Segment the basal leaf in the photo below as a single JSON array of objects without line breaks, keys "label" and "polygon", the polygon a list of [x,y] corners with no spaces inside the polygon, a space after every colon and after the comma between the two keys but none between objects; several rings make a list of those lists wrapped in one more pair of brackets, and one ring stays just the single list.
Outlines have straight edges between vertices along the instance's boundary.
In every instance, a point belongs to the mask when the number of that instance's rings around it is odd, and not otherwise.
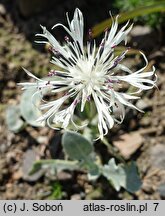
[{"label": "basal leaf", "polygon": [[93,150],[93,146],[91,142],[85,138],[80,134],[75,132],[68,131],[64,133],[62,139],[62,144],[66,153],[70,158],[70,159],[77,160],[81,160],[88,161],[88,158],[90,154]]},{"label": "basal leaf", "polygon": [[25,90],[22,95],[20,104],[21,114],[28,124],[32,125],[33,126],[39,127],[40,126],[44,126],[44,123],[37,122],[36,120],[41,116],[41,113],[40,110],[35,106],[39,104],[41,99],[39,95],[40,94],[35,94],[34,98],[33,96],[33,102],[32,100],[32,96],[36,91],[35,89],[31,89],[29,90]]},{"label": "basal leaf", "polygon": [[130,164],[123,166],[121,165],[123,164],[116,165],[114,158],[113,158],[109,161],[108,165],[104,165],[103,170],[102,168],[102,173],[112,184],[117,191],[119,191],[121,187],[125,188],[128,191],[132,193],[133,193],[140,189],[141,183],[140,178],[138,174],[137,169],[135,162],[131,162]]},{"label": "basal leaf", "polygon": [[136,164],[134,161],[131,161],[131,163],[125,167],[126,178],[126,182],[124,187],[125,187],[127,191],[128,189],[128,191],[133,193],[140,189],[141,185],[141,183],[140,176],[139,176]]},{"label": "basal leaf", "polygon": [[104,165],[102,172],[102,173],[112,184],[117,191],[119,191],[121,187],[125,185],[125,180],[126,178],[124,169],[120,166],[117,166],[113,157],[109,162],[108,165]]},{"label": "basal leaf", "polygon": [[10,130],[16,133],[20,131],[23,128],[24,124],[23,120],[21,118],[20,110],[19,106],[16,106],[12,105],[14,106],[9,106],[6,111],[6,122],[9,129]]},{"label": "basal leaf", "polygon": [[78,163],[75,161],[59,160],[39,160],[34,163],[32,168],[30,172],[31,175],[38,171],[39,170],[43,168],[48,168],[56,170],[58,172],[64,170],[75,170],[79,168]]}]

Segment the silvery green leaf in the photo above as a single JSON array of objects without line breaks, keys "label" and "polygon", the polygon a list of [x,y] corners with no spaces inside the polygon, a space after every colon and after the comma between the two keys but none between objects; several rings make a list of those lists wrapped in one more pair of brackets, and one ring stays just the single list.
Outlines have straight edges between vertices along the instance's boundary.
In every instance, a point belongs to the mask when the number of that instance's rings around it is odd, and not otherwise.
[{"label": "silvery green leaf", "polygon": [[64,148],[65,153],[69,156],[70,159],[76,160],[80,160],[87,161],[89,160],[89,156],[93,151],[93,146],[91,142],[85,138],[80,134],[75,132],[68,131],[64,133],[62,137],[62,144]]},{"label": "silvery green leaf", "polygon": [[91,180],[96,180],[100,175],[100,171],[98,166],[93,162],[94,163],[90,162],[92,163],[88,164],[88,179]]},{"label": "silvery green leaf", "polygon": [[128,191],[133,193],[140,189],[141,185],[141,183],[140,176],[139,176],[136,164],[134,161],[131,161],[131,163],[124,167],[126,176],[126,181],[124,186],[127,191],[128,189]]},{"label": "silvery green leaf", "polygon": [[126,178],[125,171],[121,166],[117,166],[113,157],[111,160],[110,159],[108,165],[104,165],[103,170],[102,168],[102,173],[112,184],[117,191],[119,191],[122,185],[123,187],[125,186]]},{"label": "silvery green leaf", "polygon": [[119,191],[121,187],[125,188],[128,191],[133,193],[140,189],[141,183],[140,178],[138,174],[137,169],[135,162],[131,162],[130,164],[124,166],[120,165],[122,164],[116,165],[114,158],[113,158],[109,161],[108,165],[104,165],[103,170],[102,168],[102,173],[113,185],[116,190]]},{"label": "silvery green leaf", "polygon": [[53,169],[57,171],[55,172],[59,172],[63,170],[77,170],[79,169],[79,165],[77,161],[73,161],[61,160],[39,160],[34,163],[32,168],[30,172],[31,175],[38,171],[38,170],[43,169]]},{"label": "silvery green leaf", "polygon": [[31,89],[29,90],[25,90],[23,94],[22,95],[20,105],[21,114],[28,124],[32,125],[33,126],[39,127],[40,126],[44,126],[44,122],[42,123],[36,121],[41,115],[41,114],[40,110],[36,107],[40,102],[41,98],[39,94],[39,93],[34,95],[33,98],[33,102],[32,100],[32,96],[36,91],[35,89]]},{"label": "silvery green leaf", "polygon": [[20,131],[23,128],[24,124],[23,120],[21,119],[20,110],[19,106],[13,105],[14,106],[10,106],[7,108],[6,115],[6,122],[9,129],[10,130],[16,133]]}]

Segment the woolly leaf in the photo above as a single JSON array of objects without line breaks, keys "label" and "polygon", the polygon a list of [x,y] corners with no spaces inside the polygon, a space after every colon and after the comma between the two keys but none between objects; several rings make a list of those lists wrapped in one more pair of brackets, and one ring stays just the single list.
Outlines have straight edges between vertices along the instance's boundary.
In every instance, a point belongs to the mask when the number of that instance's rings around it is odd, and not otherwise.
[{"label": "woolly leaf", "polygon": [[21,100],[20,106],[21,112],[21,114],[28,124],[32,125],[33,126],[39,127],[40,126],[44,126],[44,123],[37,122],[36,120],[41,116],[41,112],[40,111],[37,107],[37,106],[40,102],[41,99],[39,94],[35,94],[34,98],[33,96],[33,102],[32,100],[32,96],[36,91],[35,89],[31,89],[29,90],[25,90],[22,95]]},{"label": "woolly leaf", "polygon": [[133,193],[140,189],[141,183],[140,178],[138,174],[137,169],[135,162],[131,162],[130,164],[124,166],[120,165],[122,164],[116,165],[114,158],[113,158],[109,161],[108,165],[104,165],[103,170],[102,168],[102,173],[112,184],[117,191],[119,191],[121,187],[125,188],[128,191],[132,193]]},{"label": "woolly leaf", "polygon": [[22,127],[23,129],[24,123],[22,119],[21,120],[20,110],[19,106],[10,106],[7,108],[6,115],[6,122],[9,129],[10,130],[16,133],[20,131],[21,131]]},{"label": "woolly leaf", "polygon": [[39,160],[34,163],[32,168],[29,174],[31,175],[35,173],[41,169],[43,169],[41,168],[47,169],[47,168],[56,170],[58,172],[64,170],[72,170],[70,171],[78,169],[78,167],[79,167],[77,162],[73,161],[61,160]]},{"label": "woolly leaf", "polygon": [[91,154],[93,150],[93,148],[92,143],[81,135],[81,134],[74,132],[69,131],[65,132],[62,138],[62,144],[64,148],[64,150],[69,157],[74,160],[79,160],[88,161],[90,153]]},{"label": "woolly leaf", "polygon": [[132,162],[123,169],[125,169],[126,177],[126,182],[124,186],[128,191],[133,193],[140,189],[141,185],[141,181],[139,176],[136,164],[134,161],[130,161]]},{"label": "woolly leaf", "polygon": [[125,180],[126,178],[124,169],[120,166],[117,166],[113,157],[111,160],[110,159],[108,165],[104,165],[103,170],[102,168],[102,173],[112,184],[117,191],[119,191],[122,185],[124,188],[125,182]]}]

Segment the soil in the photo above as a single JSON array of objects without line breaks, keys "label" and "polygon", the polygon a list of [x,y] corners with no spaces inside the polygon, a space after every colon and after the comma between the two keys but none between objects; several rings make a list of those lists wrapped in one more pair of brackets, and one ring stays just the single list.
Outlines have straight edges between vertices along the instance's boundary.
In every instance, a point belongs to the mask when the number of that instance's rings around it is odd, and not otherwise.
[{"label": "soil", "polygon": [[[129,135],[132,131],[142,136],[143,142],[135,147],[135,151],[125,160],[136,160],[142,181],[142,186],[140,190],[134,194],[127,193],[124,189],[117,193],[102,176],[95,182],[88,181],[86,172],[62,172],[56,175],[39,173],[31,178],[27,177],[27,171],[31,165],[25,163],[28,161],[33,161],[34,158],[43,159],[58,158],[62,157],[61,147],[59,135],[53,130],[47,127],[41,128],[37,128],[27,125],[20,133],[12,133],[7,127],[5,119],[7,107],[12,104],[19,104],[22,92],[16,83],[29,79],[22,70],[22,67],[26,68],[41,77],[49,71],[52,66],[49,62],[50,58],[50,54],[41,45],[37,45],[33,42],[35,33],[40,32],[40,24],[46,25],[49,28],[59,21],[65,23],[64,16],[65,11],[73,12],[73,6],[77,4],[73,1],[72,9],[70,4],[64,3],[58,3],[58,8],[28,15],[24,17],[15,2],[9,0],[0,2],[0,90],[0,190],[0,199],[101,199],[164,199],[165,177],[165,87],[165,64],[164,60],[165,48],[165,44],[163,44],[163,30],[154,30],[145,26],[140,26],[141,29],[147,32],[144,36],[140,34],[141,31],[134,28],[133,32],[130,36],[131,46],[134,48],[142,49],[148,57],[150,66],[155,65],[158,78],[157,87],[147,92],[143,92],[140,106],[144,108],[145,114],[130,110],[127,110],[126,118],[122,125],[115,126],[110,132],[109,136],[113,144],[121,135],[125,134]],[[87,29],[107,17],[108,13],[107,8],[110,8],[110,4],[104,4],[100,11],[96,5],[97,13],[93,8],[93,1],[91,0],[88,5],[86,1],[78,1],[79,6],[84,12],[87,23],[85,28]],[[105,146],[96,143],[97,148],[99,148],[100,154],[105,154],[110,157]],[[135,62],[131,55],[124,62],[132,67]],[[61,30],[56,30],[57,38],[61,41]],[[141,59],[137,59],[138,65],[142,64]]]}]

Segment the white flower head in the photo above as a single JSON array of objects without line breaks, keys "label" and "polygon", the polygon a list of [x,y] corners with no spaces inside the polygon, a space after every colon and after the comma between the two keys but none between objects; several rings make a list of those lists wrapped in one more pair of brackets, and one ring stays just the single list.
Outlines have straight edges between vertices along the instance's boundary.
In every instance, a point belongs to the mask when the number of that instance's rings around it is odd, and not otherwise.
[{"label": "white flower head", "polygon": [[[142,54],[147,65],[134,73],[127,67],[120,63],[125,56],[129,49],[128,48],[120,55],[116,57],[114,55],[114,48],[123,40],[126,42],[128,34],[132,28],[128,23],[118,31],[118,15],[115,20],[114,19],[110,30],[106,30],[103,38],[97,50],[96,47],[96,43],[91,37],[91,31],[89,31],[89,39],[85,47],[83,38],[84,32],[84,22],[82,13],[79,9],[75,9],[74,15],[72,21],[69,20],[68,13],[67,15],[68,27],[61,24],[56,24],[53,28],[60,26],[63,27],[67,34],[65,38],[65,45],[61,45],[55,38],[46,28],[42,26],[43,34],[36,34],[46,39],[37,43],[48,43],[51,47],[53,55],[51,62],[61,68],[61,70],[53,70],[48,74],[52,78],[48,81],[38,78],[25,69],[25,71],[28,75],[34,78],[36,82],[30,83],[20,83],[23,87],[23,89],[36,88],[36,92],[41,92],[46,89],[55,94],[61,92],[65,92],[62,97],[50,102],[44,102],[40,107],[40,109],[45,111],[38,121],[47,121],[50,126],[56,125],[60,125],[60,127],[66,129],[70,123],[73,123],[75,127],[77,127],[73,120],[74,111],[79,102],[81,106],[81,112],[83,112],[85,104],[93,100],[97,109],[98,117],[98,129],[101,138],[108,133],[108,130],[112,128],[115,122],[122,122],[125,115],[125,106],[128,106],[134,109],[138,109],[128,100],[138,99],[137,94],[143,90],[147,90],[153,88],[155,85],[156,79],[152,80],[155,70],[154,66],[152,71],[144,72],[148,64],[147,60],[144,54]],[[117,91],[118,87],[122,85],[123,81],[137,88],[137,91],[129,94]],[[63,106],[68,99],[72,99],[72,103],[68,106]],[[118,108],[119,118],[114,115],[114,110]]]}]

